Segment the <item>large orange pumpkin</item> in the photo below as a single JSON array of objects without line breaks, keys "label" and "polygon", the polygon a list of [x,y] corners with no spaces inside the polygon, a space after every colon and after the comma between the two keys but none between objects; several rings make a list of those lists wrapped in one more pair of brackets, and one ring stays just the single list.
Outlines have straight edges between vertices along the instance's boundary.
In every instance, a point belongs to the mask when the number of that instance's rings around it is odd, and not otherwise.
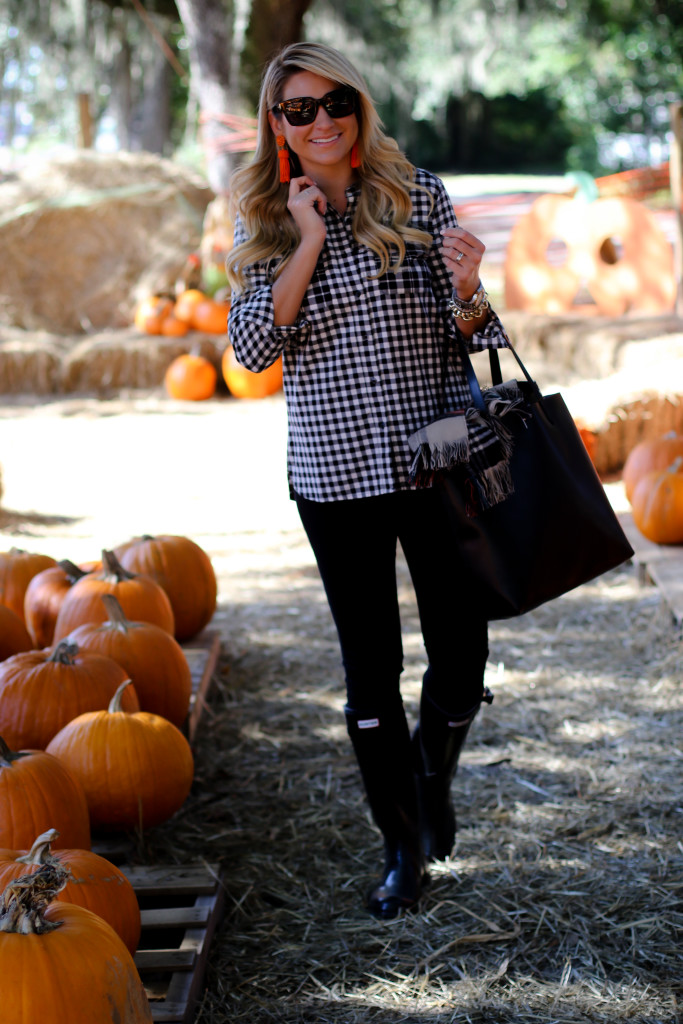
[{"label": "large orange pumpkin", "polygon": [[[0,732],[9,746],[18,749],[45,749],[49,741],[67,722],[83,712],[106,708],[121,682],[127,678],[126,671],[114,660],[101,654],[79,650],[76,644],[63,640],[52,649],[34,650],[17,654],[0,663]],[[134,688],[128,688],[123,706],[130,711],[139,710],[139,703]]]},{"label": "large orange pumpkin", "polygon": [[102,569],[85,576],[74,584],[64,599],[55,624],[54,642],[61,640],[78,626],[88,622],[104,622],[107,617],[105,608],[101,600],[102,594],[113,593],[129,619],[153,622],[173,635],[175,626],[173,612],[168,596],[160,585],[149,577],[135,574],[122,567],[112,551],[102,551]]},{"label": "large orange pumpkin", "polygon": [[135,954],[141,933],[141,915],[136,894],[130,881],[120,869],[103,857],[89,850],[75,849],[52,852],[51,847],[59,834],[56,829],[50,829],[37,837],[30,850],[16,850],[0,849],[0,892],[14,879],[33,873],[44,864],[58,862],[69,869],[69,880],[56,898],[61,901],[81,906],[97,914],[110,925],[123,941],[131,954]]},{"label": "large orange pumpkin", "polygon": [[116,552],[122,565],[129,570],[152,578],[164,589],[170,601],[175,621],[175,637],[181,643],[198,634],[210,621],[215,611],[217,599],[217,580],[211,561],[207,553],[193,539],[178,535],[142,535],[117,548]]},{"label": "large orange pumpkin", "polygon": [[223,377],[228,388],[232,395],[238,398],[247,398],[258,399],[267,397],[279,391],[283,387],[282,358],[280,357],[272,364],[259,373],[252,372],[244,367],[237,361],[232,344],[225,349],[222,358],[221,365]]},{"label": "large orange pumpkin", "polygon": [[635,486],[632,497],[632,514],[635,525],[646,538],[657,544],[683,544],[683,455],[677,458],[669,467],[663,470],[655,470],[642,476]]},{"label": "large orange pumpkin", "polygon": [[18,653],[32,649],[34,645],[32,638],[21,619],[5,605],[0,604],[0,662]]},{"label": "large orange pumpkin", "polygon": [[683,436],[672,431],[658,438],[645,439],[637,444],[629,453],[625,461],[622,472],[622,478],[627,499],[632,503],[633,493],[638,482],[647,473],[664,470],[672,464],[676,458],[683,455]]},{"label": "large orange pumpkin", "polygon": [[123,683],[106,711],[96,711],[81,715],[66,725],[50,742],[48,749],[80,782],[85,792],[93,828],[115,830],[145,829],[166,821],[181,807],[189,793],[193,779],[194,767],[190,745],[178,728],[161,716],[142,711],[131,714],[121,711],[120,694],[127,684]]},{"label": "large orange pumpkin", "polygon": [[49,647],[52,643],[57,616],[62,603],[67,593],[76,581],[86,574],[85,570],[65,559],[54,566],[43,570],[31,579],[26,591],[24,601],[24,615],[27,628],[37,648]]},{"label": "large orange pumpkin", "polygon": [[0,847],[12,849],[28,849],[37,835],[53,827],[59,830],[60,835],[54,847],[91,849],[90,826],[86,797],[80,782],[56,757],[39,750],[12,751],[0,737]]},{"label": "large orange pumpkin", "polygon": [[[69,643],[76,644],[81,652],[98,653],[116,661],[134,685],[141,709],[161,715],[180,728],[187,718],[192,690],[191,672],[183,650],[178,643],[167,631],[152,623],[129,621],[113,595],[105,593],[102,597],[109,619],[103,624],[89,623],[79,626],[66,638]],[[124,704],[125,710],[133,710]]]},{"label": "large orange pumpkin", "polygon": [[202,401],[213,397],[216,389],[217,377],[217,371],[211,362],[199,353],[189,352],[176,357],[170,364],[165,373],[164,382],[167,393],[174,399],[190,401]]},{"label": "large orange pumpkin", "polygon": [[8,552],[0,552],[0,602],[10,608],[24,623],[24,605],[25,593],[32,578],[43,570],[57,564],[56,560],[52,557],[15,548],[11,548]]},{"label": "large orange pumpkin", "polygon": [[150,1024],[152,1017],[149,1002],[131,954],[121,939],[105,920],[83,907],[55,899],[68,880],[68,870],[59,862],[43,864],[35,873],[11,881],[0,895],[0,962],[2,966],[2,1024],[63,1024],[67,1021],[80,1021],[89,1024]]}]

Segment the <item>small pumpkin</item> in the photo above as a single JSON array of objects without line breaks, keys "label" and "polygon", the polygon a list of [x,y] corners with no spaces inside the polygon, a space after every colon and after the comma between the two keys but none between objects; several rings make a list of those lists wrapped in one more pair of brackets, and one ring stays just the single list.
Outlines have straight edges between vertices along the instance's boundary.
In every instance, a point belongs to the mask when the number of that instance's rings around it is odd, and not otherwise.
[{"label": "small pumpkin", "polygon": [[196,330],[212,334],[227,335],[227,321],[230,307],[228,303],[207,297],[205,300],[196,304],[193,311],[192,325]]},{"label": "small pumpkin", "polygon": [[641,477],[635,486],[632,497],[632,514],[635,525],[646,538],[655,543],[672,545],[683,544],[683,455],[675,459],[671,465],[663,470],[654,470]]},{"label": "small pumpkin", "polygon": [[57,758],[41,750],[28,750],[12,751],[0,736],[0,847],[11,849],[28,849],[37,835],[52,827],[58,828],[60,834],[53,846],[61,848],[74,848],[91,849],[90,824],[85,793],[79,781]]},{"label": "small pumpkin", "polygon": [[64,598],[71,587],[78,579],[87,574],[87,570],[81,568],[68,560],[63,560],[56,565],[43,570],[31,579],[26,591],[24,601],[24,616],[27,628],[33,640],[33,644],[37,649],[52,645],[57,616]]},{"label": "small pumpkin", "polygon": [[256,399],[265,398],[278,392],[283,387],[282,357],[278,358],[275,362],[258,373],[253,372],[242,366],[237,360],[231,344],[224,351],[221,362],[222,374],[225,382],[230,392],[234,397]]},{"label": "small pumpkin", "polygon": [[104,593],[113,593],[129,619],[153,622],[173,635],[175,626],[173,612],[168,596],[160,585],[151,578],[131,572],[121,566],[114,552],[104,550],[102,554],[102,569],[87,575],[75,583],[66,596],[58,613],[54,634],[55,643],[64,638],[78,626],[88,622],[100,623],[106,620],[106,611],[101,599]]},{"label": "small pumpkin", "polygon": [[[191,672],[183,650],[178,643],[167,631],[152,623],[128,620],[116,598],[109,593],[101,596],[109,619],[102,624],[86,623],[76,628],[67,638],[68,642],[77,645],[81,652],[98,653],[116,661],[134,685],[141,709],[161,715],[181,728],[188,714],[192,690]],[[133,710],[124,704],[125,710]]]},{"label": "small pumpkin", "polygon": [[162,319],[160,325],[160,334],[164,336],[173,337],[184,337],[189,331],[189,325],[183,321],[180,320],[171,312]]},{"label": "small pumpkin", "polygon": [[165,296],[152,295],[142,300],[136,308],[134,322],[138,329],[148,334],[155,335],[161,334],[162,322],[173,312],[174,306],[173,300]]},{"label": "small pumpkin", "polygon": [[32,578],[43,570],[57,564],[56,560],[50,556],[14,548],[6,552],[0,552],[0,602],[12,610],[24,623],[24,605],[25,593]]},{"label": "small pumpkin", "polygon": [[646,439],[635,445],[629,453],[625,461],[622,472],[622,479],[627,500],[632,503],[633,493],[638,482],[647,473],[664,470],[671,465],[676,458],[683,455],[683,436],[671,431],[661,437]]},{"label": "small pumpkin", "polygon": [[0,604],[0,662],[18,653],[30,650],[34,647],[33,641],[23,622],[14,612],[4,605]]},{"label": "small pumpkin", "polygon": [[55,899],[68,881],[69,871],[61,863],[55,862],[42,865],[33,873],[11,881],[0,895],[0,960],[3,969],[2,1024],[63,1024],[67,1020],[77,1020],[94,1024],[147,1024],[152,1021],[150,1005],[132,956],[121,939],[106,921],[88,909]]},{"label": "small pumpkin", "polygon": [[[115,660],[102,654],[79,650],[76,644],[63,640],[52,649],[35,650],[17,654],[0,663],[0,733],[11,748],[45,749],[50,739],[70,720],[83,712],[105,708],[121,682],[127,678],[126,672]],[[132,711],[140,709],[134,687],[125,693],[125,709]]]},{"label": "small pumpkin", "polygon": [[58,863],[69,869],[69,877],[65,886],[56,897],[60,901],[83,907],[95,913],[109,924],[123,941],[130,953],[135,954],[141,934],[141,914],[135,890],[125,874],[105,858],[89,850],[74,849],[52,852],[51,847],[59,835],[57,829],[49,829],[37,837],[30,850],[16,850],[0,849],[0,892],[14,879],[33,873],[44,864]]},{"label": "small pumpkin", "polygon": [[215,394],[217,379],[217,372],[212,363],[198,352],[190,352],[179,355],[172,361],[165,372],[164,381],[166,390],[170,397],[180,400],[197,401],[207,400]]},{"label": "small pumpkin", "polygon": [[145,534],[126,543],[115,550],[122,565],[130,571],[150,577],[162,587],[168,596],[173,610],[175,626],[175,638],[180,642],[184,642],[199,633],[210,621],[215,611],[217,600],[217,581],[211,560],[203,548],[187,536],[162,534],[154,536]]},{"label": "small pumpkin", "polygon": [[93,828],[116,831],[137,828],[142,830],[164,822],[180,809],[189,793],[193,781],[194,765],[189,742],[176,726],[161,716],[142,711],[130,714],[121,709],[121,695],[128,682],[123,682],[106,711],[95,711],[79,716],[66,725],[50,742],[48,749],[79,781],[84,789]]},{"label": "small pumpkin", "polygon": [[189,327],[193,327],[194,309],[198,304],[207,300],[208,296],[202,291],[196,288],[191,288],[183,291],[177,296],[173,310],[173,315],[179,320],[186,323]]}]

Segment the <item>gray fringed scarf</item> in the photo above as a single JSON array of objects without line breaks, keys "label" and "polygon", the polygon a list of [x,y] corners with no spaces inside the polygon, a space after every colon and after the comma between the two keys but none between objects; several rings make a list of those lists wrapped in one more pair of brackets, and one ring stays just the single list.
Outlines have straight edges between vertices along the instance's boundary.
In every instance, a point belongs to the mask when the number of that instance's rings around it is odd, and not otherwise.
[{"label": "gray fringed scarf", "polygon": [[[523,395],[516,382],[511,381],[486,389],[483,393],[487,411],[482,412],[473,405],[462,411],[448,413],[414,432],[407,440],[414,455],[410,471],[412,480],[420,486],[429,486],[438,473],[461,465],[475,485],[480,505],[485,508],[497,504],[513,492],[514,487],[508,466],[513,446],[513,434],[503,420],[512,413],[526,417]],[[476,448],[471,442],[476,432]]]}]

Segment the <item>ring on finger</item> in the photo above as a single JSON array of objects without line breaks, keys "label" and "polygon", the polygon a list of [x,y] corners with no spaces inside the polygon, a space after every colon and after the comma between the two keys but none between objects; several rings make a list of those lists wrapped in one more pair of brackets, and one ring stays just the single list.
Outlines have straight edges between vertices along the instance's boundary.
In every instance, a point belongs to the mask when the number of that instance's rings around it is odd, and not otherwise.
[{"label": "ring on finger", "polygon": [[460,251],[458,251],[458,253],[456,257],[455,258],[455,262],[461,262],[464,257],[464,252]]}]

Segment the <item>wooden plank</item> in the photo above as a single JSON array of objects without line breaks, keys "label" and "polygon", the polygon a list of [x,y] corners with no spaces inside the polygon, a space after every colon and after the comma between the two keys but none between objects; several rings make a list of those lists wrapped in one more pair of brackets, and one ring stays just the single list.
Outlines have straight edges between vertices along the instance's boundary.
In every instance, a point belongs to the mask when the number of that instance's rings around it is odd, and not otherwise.
[{"label": "wooden plank", "polygon": [[170,972],[180,970],[189,972],[195,965],[196,958],[194,950],[170,949],[140,949],[135,952],[134,960],[140,974],[156,971]]},{"label": "wooden plank", "polygon": [[193,906],[191,907],[176,907],[141,910],[141,925],[147,930],[158,928],[180,927],[178,926],[188,927],[192,925],[206,925],[209,915],[209,908]]},{"label": "wooden plank", "polygon": [[677,624],[681,624],[683,620],[683,553],[679,547],[677,554],[671,554],[669,558],[650,563],[648,567],[648,571],[653,581],[658,588],[670,609]]},{"label": "wooden plank", "polygon": [[207,701],[213,675],[220,651],[220,634],[218,630],[208,628],[182,646],[189,665],[192,679],[192,690],[189,710],[185,725],[185,730],[191,744],[194,740],[201,718],[207,707]]},{"label": "wooden plank", "polygon": [[199,865],[137,866],[121,865],[121,869],[128,878],[138,894],[159,894],[169,896],[200,894],[215,892],[219,875],[218,865]]}]

